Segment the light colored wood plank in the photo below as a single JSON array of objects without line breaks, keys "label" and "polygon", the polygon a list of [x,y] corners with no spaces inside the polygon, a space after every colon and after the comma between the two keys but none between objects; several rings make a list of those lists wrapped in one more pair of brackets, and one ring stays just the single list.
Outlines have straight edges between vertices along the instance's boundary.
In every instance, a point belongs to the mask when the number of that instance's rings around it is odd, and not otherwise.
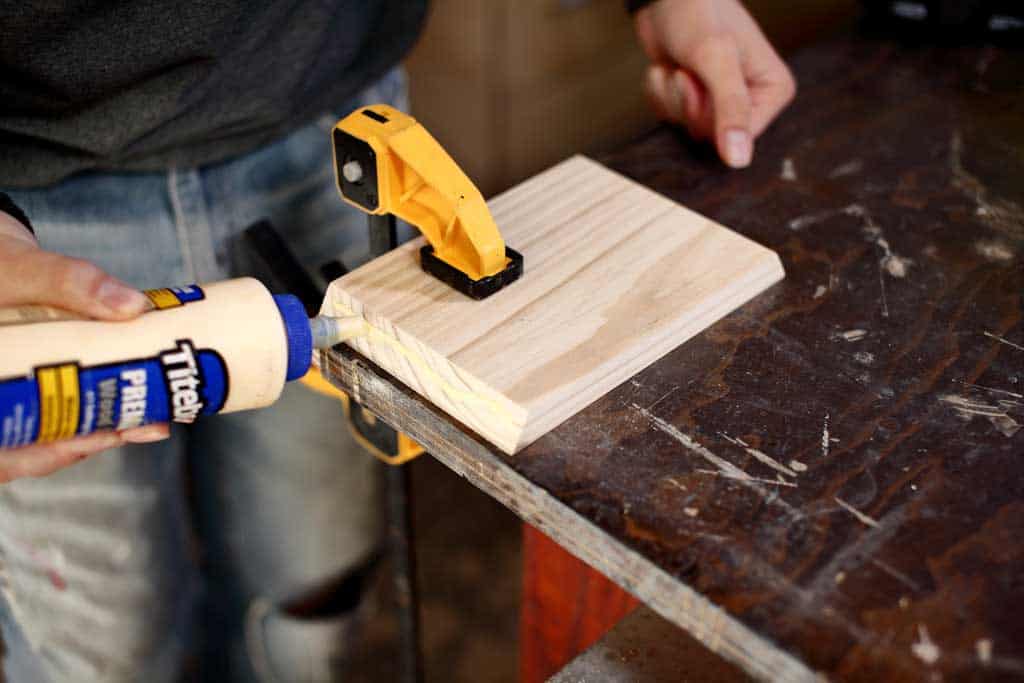
[{"label": "light colored wood plank", "polygon": [[335,281],[329,288],[323,312],[332,315],[361,314],[367,321],[367,334],[350,342],[351,346],[462,423],[508,453],[514,453],[784,276],[781,264],[773,252],[585,158],[573,157],[492,200],[489,205],[507,243],[524,254],[525,270],[521,280],[483,301],[472,301],[419,269],[417,239]]}]

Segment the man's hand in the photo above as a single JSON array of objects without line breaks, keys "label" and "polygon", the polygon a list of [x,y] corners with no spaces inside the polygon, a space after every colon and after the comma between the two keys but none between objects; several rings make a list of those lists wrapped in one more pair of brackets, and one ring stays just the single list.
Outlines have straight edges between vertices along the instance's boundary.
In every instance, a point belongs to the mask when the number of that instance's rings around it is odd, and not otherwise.
[{"label": "man's hand", "polygon": [[[148,308],[148,301],[144,295],[109,275],[91,263],[44,251],[24,226],[6,213],[0,212],[0,307],[36,304],[55,306],[96,319],[107,320],[126,320],[135,317]],[[127,443],[150,442],[166,438],[169,434],[167,425],[147,425],[120,432],[99,432],[56,443],[33,445],[0,451],[0,483],[27,476],[44,476],[76,462],[89,455]]]},{"label": "man's hand", "polygon": [[797,88],[793,76],[739,0],[658,0],[637,12],[635,23],[640,42],[653,63],[647,71],[646,89],[659,116],[683,124],[694,138],[713,140],[723,161],[733,168],[747,167],[752,159],[753,142],[792,99]]}]

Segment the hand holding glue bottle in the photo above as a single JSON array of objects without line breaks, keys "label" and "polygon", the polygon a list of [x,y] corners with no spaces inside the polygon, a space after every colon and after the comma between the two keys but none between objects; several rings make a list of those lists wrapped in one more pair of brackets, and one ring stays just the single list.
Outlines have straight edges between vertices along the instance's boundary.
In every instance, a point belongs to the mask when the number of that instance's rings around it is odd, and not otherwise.
[{"label": "hand holding glue bottle", "polygon": [[45,476],[93,454],[128,443],[144,443],[168,438],[170,421],[190,423],[200,416],[265,407],[277,400],[286,382],[301,378],[311,366],[313,348],[327,348],[363,332],[362,318],[307,318],[302,304],[292,295],[272,295],[257,279],[243,278],[211,284],[138,292],[88,262],[43,251],[22,223],[0,211],[0,483],[23,477]]}]

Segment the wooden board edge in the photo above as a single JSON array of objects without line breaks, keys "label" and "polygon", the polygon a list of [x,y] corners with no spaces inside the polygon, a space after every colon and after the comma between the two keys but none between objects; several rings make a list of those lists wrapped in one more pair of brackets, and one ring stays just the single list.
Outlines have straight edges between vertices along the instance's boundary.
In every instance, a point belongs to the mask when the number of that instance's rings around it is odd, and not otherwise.
[{"label": "wooden board edge", "polygon": [[[351,347],[390,373],[399,374],[399,365],[404,363],[410,367],[412,376],[433,375],[436,381],[418,381],[413,388],[454,418],[465,424],[509,455],[513,455],[582,410],[609,391],[673,350],[783,278],[785,274],[777,253],[741,234],[654,191],[586,156],[577,154],[569,157],[516,186],[488,200],[488,204],[498,202],[527,183],[543,183],[543,176],[560,173],[561,167],[582,164],[612,175],[703,221],[709,221],[750,244],[765,255],[764,273],[756,276],[752,284],[747,277],[730,285],[723,301],[704,314],[684,325],[684,332],[672,346],[660,346],[640,357],[639,365],[613,369],[594,381],[599,388],[592,398],[567,416],[552,417],[550,406],[539,404],[524,408],[488,385],[466,369],[455,365],[446,357],[437,353],[428,345],[386,320],[378,320],[335,281],[329,285],[321,313],[329,315],[360,315],[365,320],[371,335],[384,342],[387,348],[371,345],[364,337],[347,341]],[[413,251],[425,240],[420,237],[398,248]]]},{"label": "wooden board edge", "polygon": [[[368,335],[348,340],[346,344],[387,371],[396,374],[397,364],[404,363],[409,366],[412,376],[424,379],[412,388],[456,419],[461,421],[505,452],[513,453],[526,419],[525,411],[502,394],[492,389],[470,372],[455,366],[446,358],[394,325],[377,319],[372,312],[366,312],[359,301],[355,301],[336,282],[330,284],[321,310],[322,314],[339,316],[356,315],[362,317],[367,326]],[[375,337],[379,343],[375,345],[370,344],[369,337]],[[501,425],[502,431],[494,430],[492,425]],[[467,409],[470,403],[476,403],[476,407]]]},{"label": "wooden board edge", "polygon": [[722,302],[702,315],[689,321],[677,344],[669,348],[648,348],[634,359],[639,358],[635,366],[631,363],[629,368],[615,368],[594,382],[600,389],[589,402],[583,405],[573,414],[563,418],[552,418],[534,413],[528,413],[525,423],[528,427],[522,429],[522,437],[510,454],[514,455],[542,436],[571,418],[616,387],[678,348],[720,320],[762,294],[768,289],[784,279],[785,273],[781,260],[774,251],[765,249],[765,262],[750,281],[744,280],[733,284],[734,293],[727,294]]},{"label": "wooden board edge", "polygon": [[699,592],[672,576],[637,552],[632,550],[512,469],[483,441],[349,347],[340,346],[319,354],[325,377],[393,427],[408,434],[437,459],[594,568],[625,589],[668,620],[686,630],[707,647],[756,678],[767,681],[820,682],[820,678],[801,661],[742,623]]}]

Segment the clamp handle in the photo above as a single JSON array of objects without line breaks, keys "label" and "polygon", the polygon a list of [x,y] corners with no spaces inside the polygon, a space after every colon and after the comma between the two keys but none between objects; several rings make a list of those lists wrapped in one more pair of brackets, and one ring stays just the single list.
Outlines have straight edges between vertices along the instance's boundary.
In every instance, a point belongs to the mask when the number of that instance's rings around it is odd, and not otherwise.
[{"label": "clamp handle", "polygon": [[[522,271],[522,257],[506,246],[481,193],[435,139],[414,118],[387,105],[371,105],[357,110],[337,123],[332,135],[337,186],[344,200],[365,212],[376,215],[392,214],[419,228],[432,248],[424,257],[424,269],[440,277],[439,270],[454,276],[441,278],[476,299],[488,295],[515,280]],[[491,277],[491,287],[471,285]]]}]

